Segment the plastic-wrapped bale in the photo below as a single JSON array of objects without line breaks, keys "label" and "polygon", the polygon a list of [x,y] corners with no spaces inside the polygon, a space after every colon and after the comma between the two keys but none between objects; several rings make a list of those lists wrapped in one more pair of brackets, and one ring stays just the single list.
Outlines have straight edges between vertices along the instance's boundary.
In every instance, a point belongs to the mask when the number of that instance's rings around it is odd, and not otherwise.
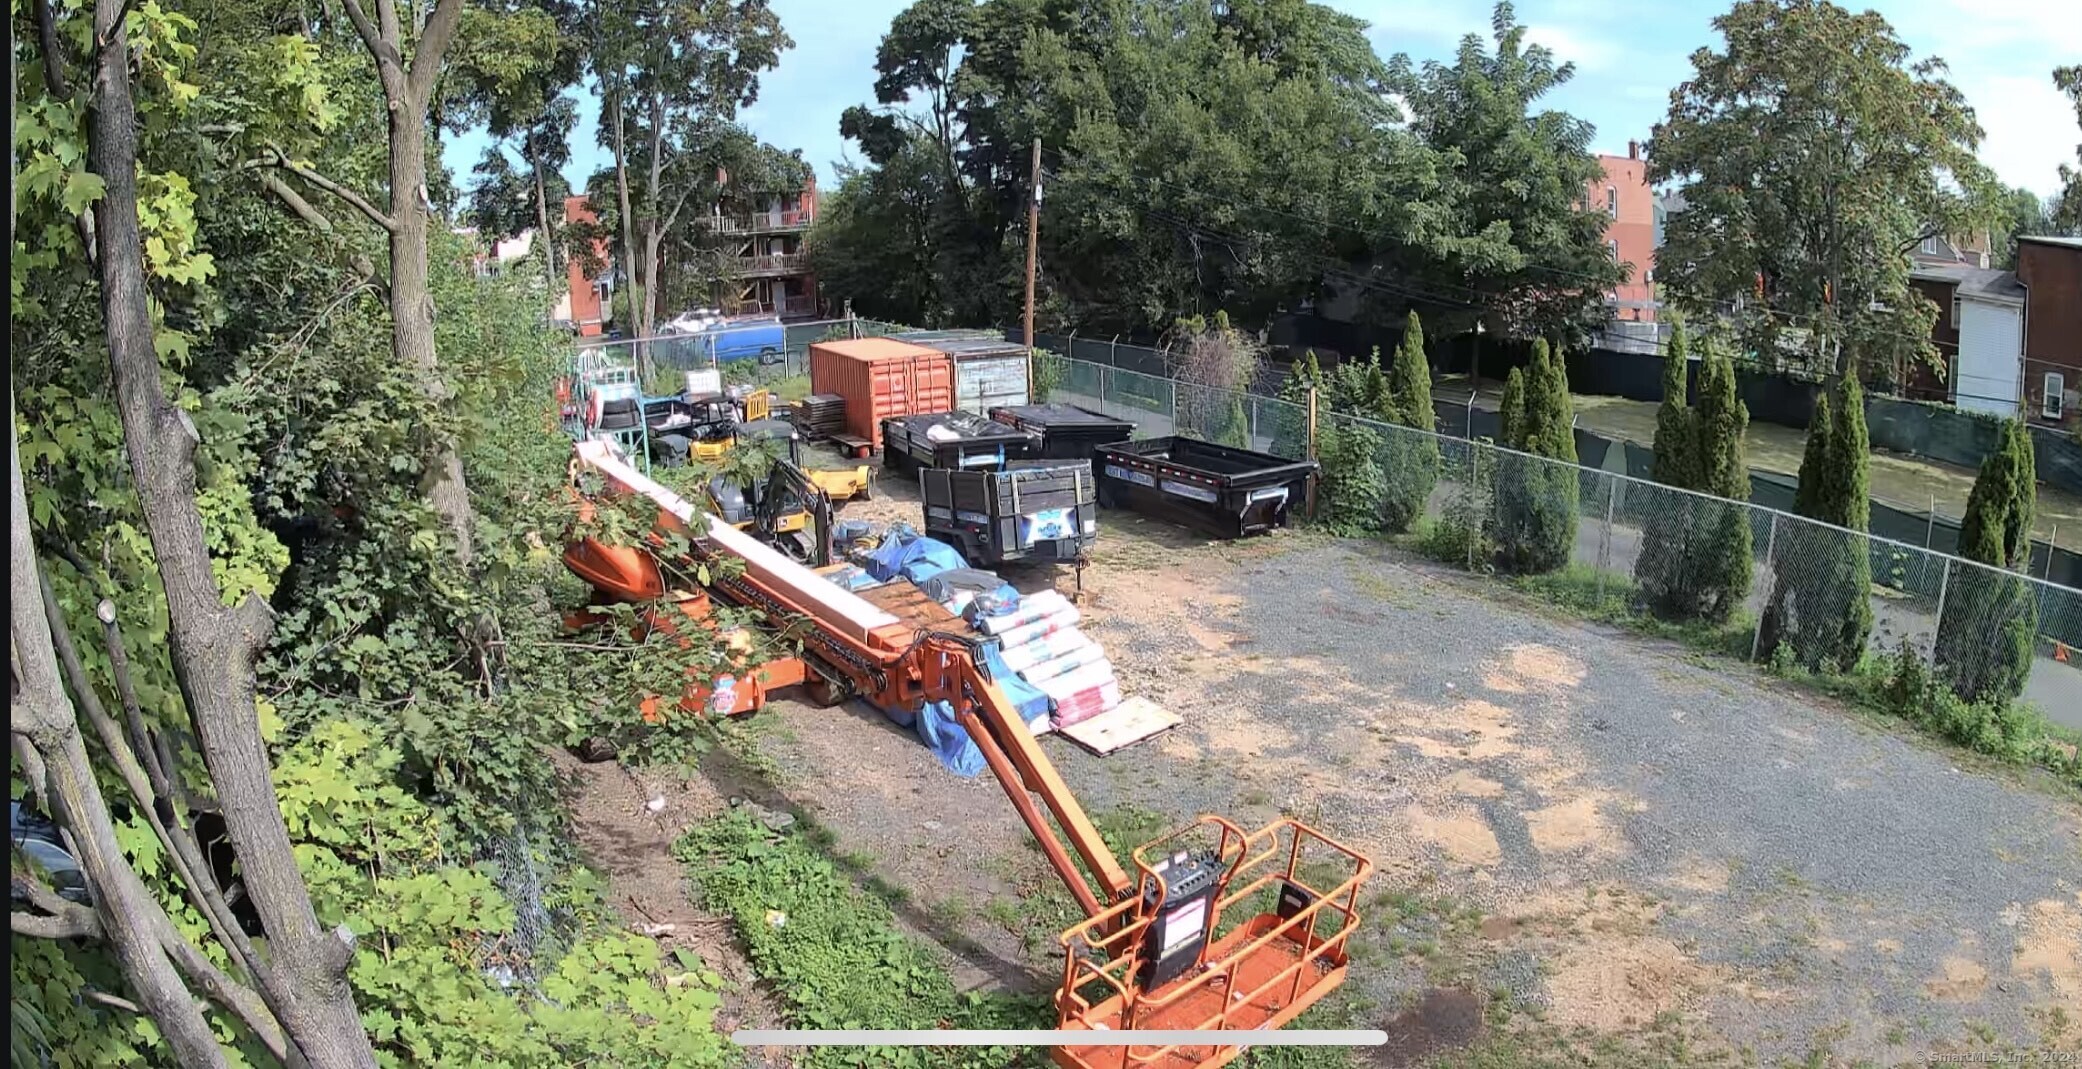
[{"label": "plastic-wrapped bale", "polygon": [[1072,650],[1060,656],[1039,663],[1027,669],[1022,675],[1030,683],[1036,684],[1090,666],[1102,666],[1108,674],[1112,674],[1112,667],[1102,648],[1096,644],[1089,644]]},{"label": "plastic-wrapped bale", "polygon": [[1122,700],[1117,680],[1113,676],[1110,664],[1093,664],[1035,684],[1056,703],[1055,723],[1058,728],[1078,723],[1103,713],[1119,705]]},{"label": "plastic-wrapped bale", "polygon": [[1006,649],[1017,648],[1049,635],[1074,629],[1082,616],[1076,607],[1066,605],[1061,611],[996,634]]},{"label": "plastic-wrapped bale", "polygon": [[1016,671],[1023,673],[1038,664],[1063,655],[1075,650],[1097,645],[1079,629],[1070,630],[1041,636],[1021,645],[1003,650],[1004,661]]},{"label": "plastic-wrapped bale", "polygon": [[972,620],[973,626],[987,634],[1001,635],[1012,629],[1044,618],[1072,607],[1060,592],[1051,589],[1038,592],[1019,599],[1015,608],[1009,612],[988,615],[978,614]]}]

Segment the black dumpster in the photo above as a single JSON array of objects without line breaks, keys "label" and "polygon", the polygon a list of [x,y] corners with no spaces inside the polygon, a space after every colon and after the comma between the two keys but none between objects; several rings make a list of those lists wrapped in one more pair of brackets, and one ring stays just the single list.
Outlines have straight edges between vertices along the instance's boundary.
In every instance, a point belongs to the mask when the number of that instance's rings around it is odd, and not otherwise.
[{"label": "black dumpster", "polygon": [[1033,458],[1038,442],[1036,435],[965,411],[884,418],[881,423],[885,471],[894,472],[939,468],[968,470],[1000,468],[1012,460]]},{"label": "black dumpster", "polygon": [[1320,467],[1312,460],[1297,461],[1184,437],[1165,437],[1097,446],[1098,502],[1105,507],[1123,507],[1230,539],[1265,532],[1285,525],[1291,508],[1301,504]]},{"label": "black dumpster", "polygon": [[1032,460],[1008,462],[1004,468],[990,471],[927,469],[919,471],[926,534],[954,545],[972,565],[991,565],[1012,561],[1074,563],[1097,536],[1096,484],[1087,462]]},{"label": "black dumpster", "polygon": [[1132,422],[1111,417],[1078,406],[1063,404],[1031,405],[994,407],[988,413],[997,421],[1035,434],[1039,437],[1038,457],[1052,459],[1091,459],[1095,447],[1130,440],[1136,427]]}]

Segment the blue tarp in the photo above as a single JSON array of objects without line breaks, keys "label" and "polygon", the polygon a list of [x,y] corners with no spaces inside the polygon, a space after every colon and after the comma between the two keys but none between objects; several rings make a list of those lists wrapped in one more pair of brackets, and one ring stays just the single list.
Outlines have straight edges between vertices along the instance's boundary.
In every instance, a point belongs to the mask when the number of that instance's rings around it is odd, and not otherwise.
[{"label": "blue tarp", "polygon": [[1030,725],[1036,720],[1052,712],[1051,699],[1043,692],[1010,670],[1002,659],[998,642],[993,639],[983,645],[982,661],[992,680],[1005,692],[1023,723]]},{"label": "blue tarp", "polygon": [[981,751],[956,720],[951,704],[946,702],[928,702],[923,705],[915,719],[915,728],[920,738],[933,752],[942,765],[962,777],[974,777],[987,767]]},{"label": "blue tarp", "polygon": [[905,524],[892,527],[878,547],[862,563],[876,579],[886,581],[900,575],[915,582],[921,582],[945,570],[967,567],[966,563],[957,551],[945,543],[922,536]]}]

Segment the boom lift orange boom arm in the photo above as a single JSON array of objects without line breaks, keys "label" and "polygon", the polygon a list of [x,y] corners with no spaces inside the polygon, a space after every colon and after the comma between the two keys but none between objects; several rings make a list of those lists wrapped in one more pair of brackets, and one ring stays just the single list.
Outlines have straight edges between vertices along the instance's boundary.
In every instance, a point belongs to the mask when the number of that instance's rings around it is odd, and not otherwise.
[{"label": "boom lift orange boom arm", "polygon": [[[1360,886],[1372,869],[1366,858],[1296,821],[1282,820],[1251,834],[1214,816],[1134,851],[1132,877],[1113,854],[978,655],[980,639],[943,625],[904,619],[716,519],[627,465],[608,441],[579,442],[575,467],[599,474],[609,493],[639,496],[658,506],[657,531],[678,533],[707,558],[732,558],[743,567],[712,571],[713,594],[761,613],[777,628],[808,622],[802,636],[812,699],[831,705],[856,692],[884,708],[917,709],[924,701],[947,701],[1087,918],[1064,933],[1065,977],[1056,998],[1060,1027],[1078,1029],[1250,1029],[1280,1026],[1342,982]],[[1236,1058],[1243,1048],[1217,1044],[1204,1046],[1061,1047],[1052,1056],[1064,1069],[1210,1069]],[[655,596],[663,587],[656,562],[644,550],[583,541],[566,556],[588,581],[625,597]],[[1076,867],[1079,860],[1099,885],[1096,892]]]}]

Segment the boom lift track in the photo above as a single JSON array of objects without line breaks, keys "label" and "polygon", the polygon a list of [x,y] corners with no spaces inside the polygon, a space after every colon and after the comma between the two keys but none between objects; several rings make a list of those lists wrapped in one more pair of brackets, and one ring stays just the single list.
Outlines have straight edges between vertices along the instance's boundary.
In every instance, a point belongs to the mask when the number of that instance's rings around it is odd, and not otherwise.
[{"label": "boom lift track", "polygon": [[[742,568],[714,569],[711,596],[759,612],[773,627],[796,626],[804,641],[805,685],[813,702],[831,706],[856,693],[885,708],[917,709],[923,701],[948,701],[1055,871],[1081,906],[1086,918],[1061,934],[1065,966],[1055,1000],[1059,1029],[1240,1030],[1280,1027],[1342,983],[1347,967],[1346,941],[1356,926],[1358,891],[1373,867],[1367,858],[1296,820],[1281,819],[1253,832],[1212,815],[1132,851],[1132,872],[1116,858],[986,668],[976,638],[934,619],[902,618],[697,508],[639,472],[606,440],[579,441],[573,470],[594,472],[607,495],[638,495],[659,508],[654,532],[678,532],[698,556],[735,559]],[[1239,1045],[1129,1045],[1056,1047],[1051,1058],[1063,1069],[1213,1069],[1241,1055]],[[663,590],[660,568],[647,550],[581,540],[567,549],[566,562],[603,593],[639,600]]]}]

